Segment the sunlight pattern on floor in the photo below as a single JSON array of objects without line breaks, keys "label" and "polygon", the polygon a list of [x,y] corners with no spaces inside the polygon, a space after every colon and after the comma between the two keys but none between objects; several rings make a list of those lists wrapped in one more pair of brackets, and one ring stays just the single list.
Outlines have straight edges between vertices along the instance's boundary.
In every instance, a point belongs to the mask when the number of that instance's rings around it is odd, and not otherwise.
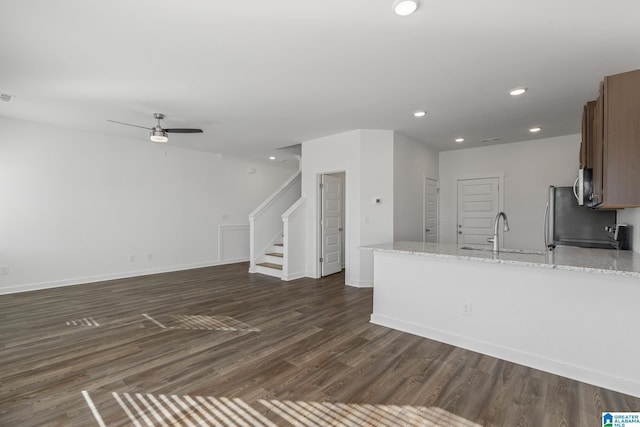
[{"label": "sunlight pattern on floor", "polygon": [[253,426],[275,427],[277,426],[240,399],[219,398],[198,396],[157,395],[147,394],[111,393],[114,398],[127,415],[132,424],[137,427],[150,426],[184,426],[191,427],[200,426],[245,427]]},{"label": "sunlight pattern on floor", "polygon": [[363,426],[398,427],[402,426],[413,427],[445,426],[458,427],[480,427],[480,425],[450,413],[443,409],[435,407],[423,407],[388,405],[352,404],[325,402],[283,401],[275,400],[258,400],[264,405],[292,425],[301,427],[342,426],[358,427]]},{"label": "sunlight pattern on floor", "polygon": [[[165,426],[177,426],[270,427],[290,425],[297,427],[323,427],[327,426],[344,427],[429,427],[436,426],[459,427],[480,427],[480,425],[438,407],[425,407],[405,405],[353,404],[334,402],[315,402],[261,399],[253,403],[254,408],[240,398],[220,398],[200,396],[129,393],[120,393],[112,392],[112,396],[133,426],[138,427]],[[104,425],[101,417],[88,392],[82,391],[83,395],[99,425]],[[257,404],[264,407],[261,412],[255,409]],[[265,415],[269,415],[274,421],[268,419]]]},{"label": "sunlight pattern on floor", "polygon": [[190,315],[172,315],[171,317],[181,326],[186,329],[204,329],[211,330],[234,331],[261,331],[258,329],[254,328],[249,325],[228,316],[212,316]]},{"label": "sunlight pattern on floor", "polygon": [[97,321],[96,321],[91,317],[87,317],[89,318],[83,318],[83,319],[67,321],[65,325],[72,326],[93,327],[95,327],[100,326]]},{"label": "sunlight pattern on floor", "polygon": [[168,315],[166,320],[162,318],[163,323],[147,314],[143,313],[142,316],[153,322],[161,328],[170,329],[186,329],[227,331],[250,332],[259,332],[260,330],[238,320],[228,316],[213,316],[191,315]]}]

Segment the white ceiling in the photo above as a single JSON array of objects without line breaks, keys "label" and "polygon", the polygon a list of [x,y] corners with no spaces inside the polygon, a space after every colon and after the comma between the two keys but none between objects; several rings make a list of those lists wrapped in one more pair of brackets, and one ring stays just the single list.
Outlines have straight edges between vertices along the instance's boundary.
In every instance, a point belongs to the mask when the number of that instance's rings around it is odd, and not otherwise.
[{"label": "white ceiling", "polygon": [[[108,1],[66,0],[0,0],[0,92],[16,96],[12,103],[0,103],[0,115],[149,142],[146,130],[107,123],[107,119],[153,127],[153,112],[166,113],[165,127],[203,127],[204,135],[170,135],[170,144],[214,152],[267,156],[276,149],[323,136],[359,128],[394,129],[440,150],[484,145],[480,139],[498,137],[507,142],[579,133],[582,105],[597,95],[598,85],[603,76],[640,68],[640,0],[423,0],[416,14],[403,18],[392,13],[392,0],[112,0]],[[507,95],[509,88],[528,86],[527,94],[517,99]],[[419,108],[429,111],[426,117],[417,120],[411,113]],[[536,124],[544,130],[534,137],[527,130]],[[453,143],[455,137],[467,138],[464,144]]]}]

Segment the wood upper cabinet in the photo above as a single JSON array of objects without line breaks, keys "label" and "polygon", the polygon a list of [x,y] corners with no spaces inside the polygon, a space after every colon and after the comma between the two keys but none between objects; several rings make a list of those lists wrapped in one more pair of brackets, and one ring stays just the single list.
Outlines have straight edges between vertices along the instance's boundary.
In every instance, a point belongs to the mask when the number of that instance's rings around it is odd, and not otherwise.
[{"label": "wood upper cabinet", "polygon": [[591,101],[584,105],[582,120],[582,140],[580,148],[580,168],[593,168],[593,149],[595,132],[594,123],[596,108],[596,101]]},{"label": "wood upper cabinet", "polygon": [[620,208],[640,206],[640,70],[629,72],[606,77],[601,85],[599,97],[595,104],[594,133],[592,150],[593,186],[594,199],[600,208]]},{"label": "wood upper cabinet", "polygon": [[595,104],[594,112],[592,148],[592,156],[591,167],[593,171],[593,204],[596,206],[602,204],[602,178],[603,166],[602,162],[603,156],[603,133],[604,89],[604,84],[601,83],[598,97]]}]

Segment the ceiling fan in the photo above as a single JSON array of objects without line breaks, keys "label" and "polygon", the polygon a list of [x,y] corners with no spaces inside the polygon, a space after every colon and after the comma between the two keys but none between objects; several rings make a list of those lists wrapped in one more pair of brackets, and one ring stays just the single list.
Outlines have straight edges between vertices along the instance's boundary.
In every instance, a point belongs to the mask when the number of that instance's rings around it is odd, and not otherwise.
[{"label": "ceiling fan", "polygon": [[161,126],[160,121],[165,117],[163,113],[154,113],[154,117],[157,121],[157,125],[150,128],[145,126],[141,126],[112,120],[106,120],[113,123],[146,129],[151,131],[150,136],[150,140],[154,142],[166,143],[168,140],[168,133],[203,133],[203,129],[187,128],[178,128],[166,129]]}]

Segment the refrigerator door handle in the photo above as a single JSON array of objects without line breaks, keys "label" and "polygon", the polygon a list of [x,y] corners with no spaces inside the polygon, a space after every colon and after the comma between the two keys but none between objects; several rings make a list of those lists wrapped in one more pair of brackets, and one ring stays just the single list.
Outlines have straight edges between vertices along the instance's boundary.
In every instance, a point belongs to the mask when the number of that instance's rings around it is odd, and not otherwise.
[{"label": "refrigerator door handle", "polygon": [[556,187],[550,185],[549,190],[549,197],[545,212],[544,224],[545,232],[545,247],[549,250],[553,250],[555,247],[555,231],[556,195]]},{"label": "refrigerator door handle", "polygon": [[544,241],[545,249],[549,248],[548,247],[548,227],[549,207],[549,203],[547,203],[546,206],[544,217],[544,228],[543,226]]}]

